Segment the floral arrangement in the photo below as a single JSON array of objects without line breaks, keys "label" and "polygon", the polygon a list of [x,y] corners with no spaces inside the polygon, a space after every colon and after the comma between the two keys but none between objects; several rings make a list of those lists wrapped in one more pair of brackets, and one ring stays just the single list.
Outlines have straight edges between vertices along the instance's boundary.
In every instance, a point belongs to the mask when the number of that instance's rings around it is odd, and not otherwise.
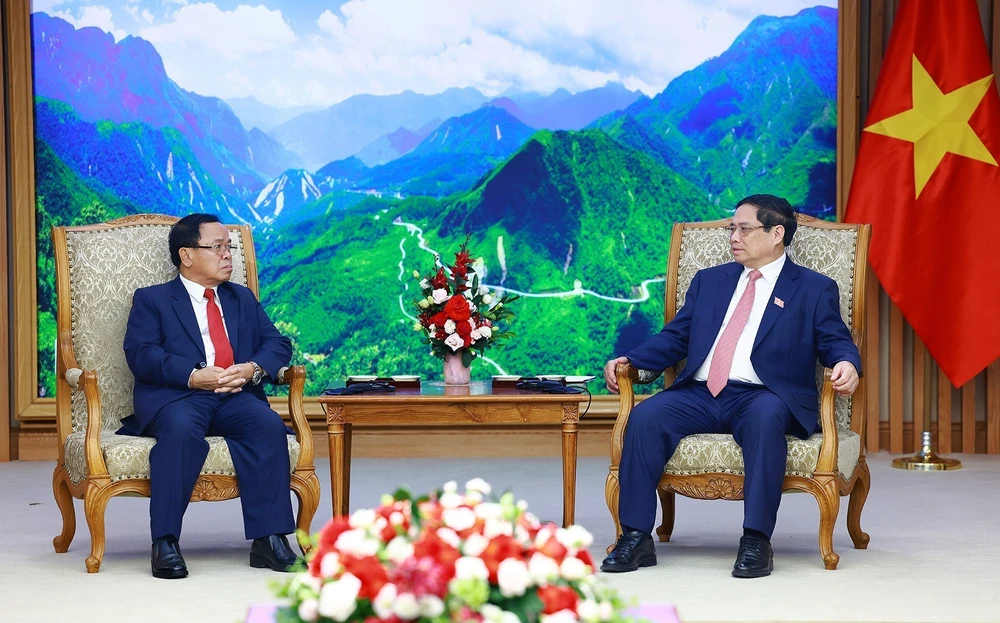
[{"label": "floral arrangement", "polygon": [[417,270],[412,273],[419,281],[421,296],[413,302],[418,314],[414,330],[424,332],[423,343],[430,345],[432,354],[443,359],[450,354],[461,353],[462,363],[466,368],[477,355],[482,355],[485,350],[515,335],[506,328],[516,315],[507,305],[519,297],[515,295],[505,295],[499,298],[481,283],[480,275],[485,275],[485,264],[482,258],[472,258],[468,252],[468,237],[461,247],[452,266],[438,265],[432,273],[422,277]]},{"label": "floral arrangement", "polygon": [[593,542],[592,536],[580,526],[565,528],[541,523],[509,492],[492,501],[485,501],[492,491],[488,483],[477,479],[467,482],[464,494],[458,493],[455,481],[444,485],[443,490],[415,500],[406,490],[383,496],[379,507],[332,519],[320,532],[305,569],[279,588],[278,594],[291,602],[277,611],[278,622],[428,623],[625,623],[633,620],[623,614],[625,604],[612,589],[596,581],[594,563],[586,548]]}]

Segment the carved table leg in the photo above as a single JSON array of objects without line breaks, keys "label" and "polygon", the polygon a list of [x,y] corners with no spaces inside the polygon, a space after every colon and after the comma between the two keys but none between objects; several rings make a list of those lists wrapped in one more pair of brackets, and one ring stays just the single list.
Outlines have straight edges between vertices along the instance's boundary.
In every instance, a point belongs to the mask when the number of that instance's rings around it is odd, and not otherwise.
[{"label": "carved table leg", "polygon": [[344,473],[345,457],[345,426],[343,420],[343,405],[326,405],[327,415],[331,487],[333,516],[337,517],[347,514],[347,509],[344,503],[344,493],[347,486],[346,477],[348,476]]},{"label": "carved table leg", "polygon": [[563,404],[562,442],[563,483],[564,487],[564,516],[563,526],[567,527],[575,523],[575,503],[578,441],[578,404]]}]

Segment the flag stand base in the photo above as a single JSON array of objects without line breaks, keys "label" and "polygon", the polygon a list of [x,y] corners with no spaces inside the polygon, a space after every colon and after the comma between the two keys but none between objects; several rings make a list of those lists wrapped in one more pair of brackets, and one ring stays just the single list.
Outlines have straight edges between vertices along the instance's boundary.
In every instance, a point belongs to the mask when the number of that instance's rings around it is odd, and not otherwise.
[{"label": "flag stand base", "polygon": [[923,471],[934,471],[955,470],[961,468],[961,461],[954,459],[941,457],[935,454],[931,445],[931,433],[926,431],[922,433],[922,447],[916,456],[895,458],[892,462],[893,468]]}]

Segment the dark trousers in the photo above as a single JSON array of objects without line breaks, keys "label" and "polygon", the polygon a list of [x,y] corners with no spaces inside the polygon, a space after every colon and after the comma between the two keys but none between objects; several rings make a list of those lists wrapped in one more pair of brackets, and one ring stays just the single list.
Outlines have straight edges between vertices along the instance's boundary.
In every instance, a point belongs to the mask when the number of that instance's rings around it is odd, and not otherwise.
[{"label": "dark trousers", "polygon": [[744,461],[744,528],[756,530],[770,537],[773,531],[780,502],[787,452],[786,433],[798,434],[800,427],[785,404],[776,394],[762,386],[730,381],[717,397],[713,397],[703,383],[689,383],[663,391],[634,406],[626,430],[619,472],[620,488],[619,514],[621,525],[651,534],[654,525],[657,503],[656,487],[665,465],[684,436],[700,433],[731,433],[742,450]]},{"label": "dark trousers", "polygon": [[248,393],[220,394],[199,390],[189,397],[166,405],[155,416],[142,434],[157,438],[150,454],[150,503],[151,535],[153,539],[170,535],[180,538],[183,515],[209,450],[205,436],[224,436],[232,457],[240,492],[246,538],[250,539],[277,534],[289,534],[295,530],[290,498],[290,466],[285,426],[279,415],[265,402]]}]

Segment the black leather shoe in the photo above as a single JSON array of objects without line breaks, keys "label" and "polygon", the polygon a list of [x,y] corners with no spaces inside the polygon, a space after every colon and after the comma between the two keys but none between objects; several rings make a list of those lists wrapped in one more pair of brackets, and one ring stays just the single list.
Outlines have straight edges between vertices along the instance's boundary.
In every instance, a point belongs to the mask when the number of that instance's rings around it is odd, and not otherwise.
[{"label": "black leather shoe", "polygon": [[164,579],[175,579],[184,578],[189,574],[177,541],[172,539],[163,539],[152,544],[151,559],[151,568],[153,577]]},{"label": "black leather shoe", "polygon": [[276,571],[288,572],[296,562],[298,558],[291,549],[285,535],[271,535],[271,536],[254,539],[250,553],[250,566],[256,568],[269,568]]},{"label": "black leather shoe", "polygon": [[600,568],[604,572],[625,572],[634,571],[641,567],[648,567],[657,565],[655,550],[651,535],[640,531],[631,530],[623,533],[619,538],[613,550],[603,561]]},{"label": "black leather shoe", "polygon": [[743,536],[740,541],[738,555],[732,573],[733,577],[744,578],[752,578],[768,576],[773,570],[773,552],[769,541],[758,536]]}]

